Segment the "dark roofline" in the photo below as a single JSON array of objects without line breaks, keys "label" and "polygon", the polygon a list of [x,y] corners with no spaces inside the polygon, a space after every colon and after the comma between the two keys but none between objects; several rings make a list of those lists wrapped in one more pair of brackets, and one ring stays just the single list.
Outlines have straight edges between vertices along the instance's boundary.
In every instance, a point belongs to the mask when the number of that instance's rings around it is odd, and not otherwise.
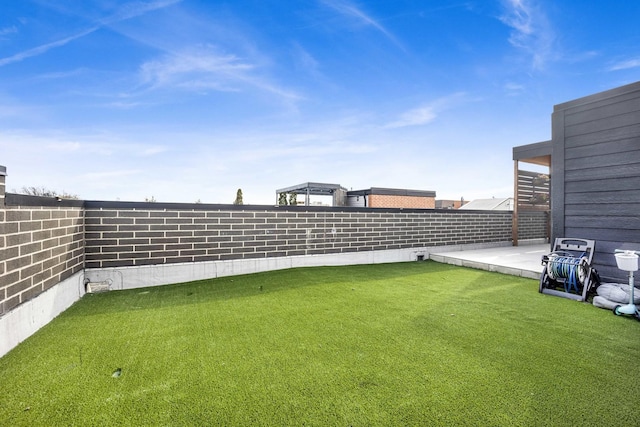
[{"label": "dark roofline", "polygon": [[554,108],[554,112],[583,105],[602,100],[626,94],[631,92],[640,91],[640,81],[639,81],[593,94],[555,105]]},{"label": "dark roofline", "polygon": [[348,191],[346,196],[354,196],[377,195],[405,196],[422,197],[436,197],[436,191],[402,189],[372,187],[368,189]]},{"label": "dark roofline", "polygon": [[545,141],[536,143],[513,147],[512,151],[513,153],[513,160],[545,166],[550,166],[551,162],[552,148],[552,140]]},{"label": "dark roofline", "polygon": [[84,200],[74,199],[68,199],[60,197],[50,197],[27,195],[22,194],[6,193],[5,198],[5,204],[8,206],[31,206],[54,207],[76,207],[83,208],[85,202]]},{"label": "dark roofline", "polygon": [[513,160],[520,160],[532,157],[538,157],[552,154],[552,140],[545,141],[536,143],[513,147]]},{"label": "dark roofline", "polygon": [[431,212],[445,212],[449,215],[465,215],[476,212],[492,215],[503,215],[513,211],[483,211],[451,209],[392,208],[380,208],[340,206],[336,207],[328,206],[254,205],[215,204],[195,203],[165,202],[139,202],[62,199],[7,193],[7,206],[16,206],[59,207],[75,207],[87,209],[106,209],[175,210],[222,210],[270,212],[274,210],[300,212],[360,212],[364,213],[381,212],[423,213],[427,210]]},{"label": "dark roofline", "polygon": [[335,191],[340,190],[346,191],[347,189],[338,184],[322,183],[308,182],[301,184],[292,186],[279,189],[276,190],[276,194],[285,193],[305,194],[316,195],[332,195]]}]

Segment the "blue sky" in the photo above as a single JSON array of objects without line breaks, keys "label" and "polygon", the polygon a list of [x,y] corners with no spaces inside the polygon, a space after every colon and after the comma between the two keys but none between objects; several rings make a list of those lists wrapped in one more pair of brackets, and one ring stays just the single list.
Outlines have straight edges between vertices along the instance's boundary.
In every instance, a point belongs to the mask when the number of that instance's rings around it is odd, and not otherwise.
[{"label": "blue sky", "polygon": [[42,186],[91,200],[142,200],[152,196],[163,202],[232,203],[238,188],[242,188],[246,204],[274,204],[276,189],[309,181],[341,184],[351,190],[380,187],[434,190],[438,199],[505,197],[513,193],[512,147],[550,139],[552,105],[640,80],[640,1],[498,0],[467,1],[243,0],[232,1],[178,0],[113,1],[109,0],[11,0],[3,3],[0,18],[0,164],[8,167],[7,191],[29,186]]}]

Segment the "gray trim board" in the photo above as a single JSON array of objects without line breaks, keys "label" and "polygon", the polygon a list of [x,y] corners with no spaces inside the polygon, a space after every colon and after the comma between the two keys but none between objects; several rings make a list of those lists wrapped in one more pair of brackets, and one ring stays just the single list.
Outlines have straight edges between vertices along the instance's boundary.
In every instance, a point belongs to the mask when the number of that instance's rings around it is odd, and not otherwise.
[{"label": "gray trim board", "polygon": [[536,158],[551,155],[552,151],[552,140],[545,141],[521,146],[513,147],[513,160],[525,160],[531,158]]},{"label": "gray trim board", "polygon": [[564,164],[565,158],[564,111],[557,111],[552,114],[552,153],[551,178],[552,182],[551,191],[551,232],[550,241],[553,242],[556,238],[567,237],[579,237],[577,236],[566,236],[564,228],[565,187]]},{"label": "gray trim board", "polygon": [[602,101],[606,101],[610,103],[609,99],[615,97],[628,95],[629,92],[640,91],[640,81],[608,90],[569,101],[555,105],[554,107],[554,111],[564,110],[577,107],[583,106],[586,104],[593,104],[589,106],[593,108],[595,103]]}]

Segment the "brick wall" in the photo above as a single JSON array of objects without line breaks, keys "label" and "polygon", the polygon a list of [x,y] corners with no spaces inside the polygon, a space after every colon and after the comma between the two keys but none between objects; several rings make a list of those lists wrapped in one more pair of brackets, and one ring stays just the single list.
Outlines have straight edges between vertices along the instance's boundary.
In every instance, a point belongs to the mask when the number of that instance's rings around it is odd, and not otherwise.
[{"label": "brick wall", "polygon": [[[253,264],[263,263],[286,268],[286,261],[300,260],[305,261],[321,260],[327,257],[299,258],[295,257],[327,254],[345,260],[371,255],[442,246],[508,242],[511,238],[512,212],[496,212],[349,207],[334,208],[289,206],[285,207],[73,201],[5,193],[6,168],[0,166],[0,356],[6,353],[84,295],[83,280],[112,280],[111,267],[162,266],[163,285],[189,277],[214,277],[194,272],[209,266],[228,268],[221,274],[238,274],[255,269],[242,269]],[[159,278],[141,267],[128,269],[127,286],[157,286]],[[228,262],[195,264],[203,261],[232,261]],[[531,226],[529,231],[535,235],[537,227]]]},{"label": "brick wall", "polygon": [[[282,207],[74,201],[9,194],[4,194],[5,173],[0,173],[0,316],[86,268],[93,269],[136,266],[284,257],[432,247],[441,246],[509,242],[511,237],[511,212],[492,212],[424,209],[296,207],[292,206]],[[539,214],[532,214],[530,220],[521,221],[521,239],[544,237],[545,219]]]},{"label": "brick wall", "polygon": [[287,207],[272,208],[268,207],[160,204],[113,202],[85,202],[85,220],[86,238],[85,255],[87,268],[98,268],[208,261],[338,253],[509,241],[511,237],[511,212],[435,211],[359,208]]},{"label": "brick wall", "polygon": [[84,223],[82,201],[56,201],[55,199],[4,194],[4,184],[1,189],[4,202],[0,214],[0,315],[33,298],[84,268]]},{"label": "brick wall", "polygon": [[391,208],[429,209],[435,209],[435,197],[404,196],[394,195],[390,195],[370,194],[368,202],[370,207],[374,208],[378,207]]},{"label": "brick wall", "polygon": [[518,215],[518,240],[549,238],[549,211],[520,211]]},{"label": "brick wall", "polygon": [[0,166],[0,303],[0,315],[4,312],[3,307],[3,303],[6,298],[6,288],[8,285],[8,281],[3,280],[6,273],[6,260],[5,262],[6,255],[5,220],[5,191],[6,169],[4,166]]}]

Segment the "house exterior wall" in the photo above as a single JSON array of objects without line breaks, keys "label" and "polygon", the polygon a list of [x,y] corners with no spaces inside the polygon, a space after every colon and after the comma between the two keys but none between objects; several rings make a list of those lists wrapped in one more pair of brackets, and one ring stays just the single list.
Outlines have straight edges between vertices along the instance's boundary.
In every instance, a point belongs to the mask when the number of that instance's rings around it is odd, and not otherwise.
[{"label": "house exterior wall", "polygon": [[593,263],[603,278],[626,282],[626,274],[617,269],[613,250],[622,248],[640,250],[640,222],[637,217],[640,210],[640,82],[554,106],[552,118],[552,187],[551,191],[552,227],[552,239],[559,237],[573,237],[597,240]]},{"label": "house exterior wall", "polygon": [[376,208],[399,208],[422,209],[435,209],[435,197],[406,196],[369,194],[368,199],[369,207]]}]

